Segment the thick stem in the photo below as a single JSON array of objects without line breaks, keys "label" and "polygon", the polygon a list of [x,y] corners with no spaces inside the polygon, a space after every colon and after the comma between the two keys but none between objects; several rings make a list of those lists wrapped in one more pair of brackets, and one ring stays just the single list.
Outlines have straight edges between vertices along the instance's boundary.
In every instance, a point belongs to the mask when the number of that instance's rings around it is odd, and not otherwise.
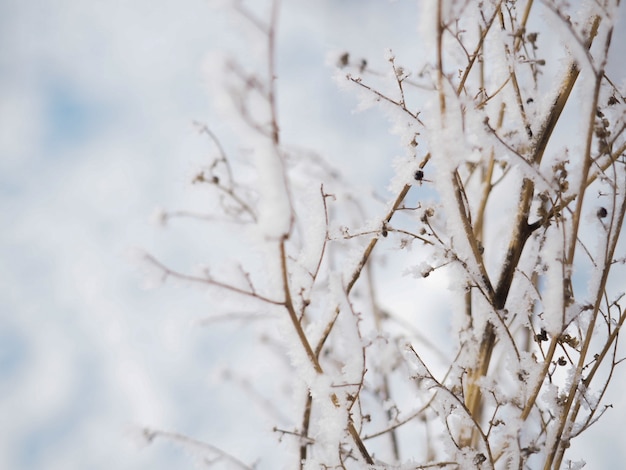
[{"label": "thick stem", "polygon": [[[511,287],[512,281],[524,247],[532,231],[528,222],[528,218],[534,192],[534,184],[529,180],[523,180],[519,206],[509,244],[495,291],[493,307],[497,310],[504,308]],[[536,133],[529,161],[536,165],[540,164],[553,131],[564,109],[579,74],[579,70],[576,64],[572,62],[556,95],[547,118]],[[480,410],[481,392],[475,382],[487,373],[497,338],[494,326],[488,322],[483,333],[477,366],[470,374],[468,407],[472,413],[476,413]],[[595,21],[592,32],[597,30],[597,25]]]}]

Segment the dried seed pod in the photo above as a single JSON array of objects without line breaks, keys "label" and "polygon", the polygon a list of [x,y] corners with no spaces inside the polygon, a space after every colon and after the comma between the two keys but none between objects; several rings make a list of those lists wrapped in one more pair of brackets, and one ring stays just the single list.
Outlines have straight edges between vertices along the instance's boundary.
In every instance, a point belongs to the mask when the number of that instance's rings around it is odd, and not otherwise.
[{"label": "dried seed pod", "polygon": [[543,327],[540,332],[541,333],[536,334],[535,338],[537,342],[541,342],[549,340],[548,339],[547,333],[545,329]]}]

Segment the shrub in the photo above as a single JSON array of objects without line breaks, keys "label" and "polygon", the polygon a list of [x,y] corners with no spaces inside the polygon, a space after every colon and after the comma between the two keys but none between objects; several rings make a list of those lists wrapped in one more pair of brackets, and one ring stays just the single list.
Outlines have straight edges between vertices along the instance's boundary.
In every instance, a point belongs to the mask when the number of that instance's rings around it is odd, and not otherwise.
[{"label": "shrub", "polygon": [[[199,275],[180,274],[148,254],[147,259],[165,275],[194,282],[223,293],[213,307],[229,312],[234,302],[242,313],[230,315],[233,320],[257,318],[258,343],[249,346],[250,366],[272,360],[272,375],[243,382],[255,394],[261,389],[285,415],[273,431],[283,445],[271,451],[284,468],[578,468],[585,463],[568,461],[567,450],[610,406],[602,400],[619,364],[618,339],[626,314],[622,309],[625,250],[620,238],[626,205],[624,92],[606,72],[618,2],[588,1],[576,8],[563,1],[420,1],[419,57],[398,57],[389,49],[383,61],[355,58],[349,50],[334,57],[338,79],[360,98],[362,107],[374,106],[386,115],[406,152],[395,160],[388,202],[357,188],[322,157],[284,141],[280,122],[298,118],[279,113],[276,47],[279,5],[275,1],[267,12],[255,13],[240,1],[231,6],[264,44],[262,57],[229,57],[224,63],[226,90],[237,113],[229,118],[238,132],[238,158],[229,154],[211,125],[198,127],[215,145],[215,157],[193,180],[211,189],[234,234],[244,228],[250,242],[263,257],[261,261],[243,256],[229,273],[205,270]],[[210,456],[205,464],[252,468],[216,447],[196,443]],[[190,437],[146,429],[147,437],[162,436],[190,444]],[[443,282],[450,288],[446,295],[433,296]],[[202,216],[215,225],[216,212]]]}]

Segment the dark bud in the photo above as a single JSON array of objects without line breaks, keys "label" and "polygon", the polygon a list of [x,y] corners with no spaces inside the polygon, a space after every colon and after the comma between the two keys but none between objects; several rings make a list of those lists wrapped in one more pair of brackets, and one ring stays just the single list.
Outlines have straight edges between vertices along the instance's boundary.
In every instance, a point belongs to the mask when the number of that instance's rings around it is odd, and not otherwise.
[{"label": "dark bud", "polygon": [[349,54],[348,52],[344,52],[339,58],[337,62],[338,67],[342,68],[346,67],[349,63]]},{"label": "dark bud", "polygon": [[545,329],[542,328],[540,332],[541,333],[536,334],[535,339],[539,342],[547,341],[548,339],[547,333]]},{"label": "dark bud", "polygon": [[381,235],[384,237],[387,237],[388,235],[388,227],[386,222],[383,222],[381,231]]},{"label": "dark bud", "polygon": [[193,178],[192,183],[193,184],[205,182],[206,180],[205,176],[203,172],[200,172]]},{"label": "dark bud", "polygon": [[601,219],[606,217],[608,214],[607,208],[601,207],[597,210],[597,217]]},{"label": "dark bud", "polygon": [[531,138],[533,137],[533,133],[530,124],[527,124],[526,127],[526,131],[529,138]]},{"label": "dark bud", "polygon": [[567,363],[566,359],[562,356],[558,359],[557,363],[559,366],[563,366],[567,365]]},{"label": "dark bud", "polygon": [[416,171],[414,175],[415,180],[420,181],[422,181],[424,177],[424,172],[420,169]]},{"label": "dark bud", "polygon": [[479,453],[474,457],[473,462],[475,465],[479,465],[483,463],[487,460],[487,458],[483,453]]},{"label": "dark bud", "polygon": [[610,106],[614,105],[618,103],[618,99],[614,96],[610,96],[608,100],[608,105]]}]

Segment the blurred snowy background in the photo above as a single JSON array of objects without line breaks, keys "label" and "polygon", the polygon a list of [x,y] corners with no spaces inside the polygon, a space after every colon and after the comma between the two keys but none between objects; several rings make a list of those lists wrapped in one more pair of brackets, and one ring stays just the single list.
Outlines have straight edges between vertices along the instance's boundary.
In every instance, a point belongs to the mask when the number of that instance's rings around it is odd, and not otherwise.
[{"label": "blurred snowy background", "polygon": [[[147,426],[183,432],[218,445],[252,463],[256,452],[240,429],[249,397],[218,388],[213,369],[238,358],[224,355],[229,329],[197,326],[210,309],[211,301],[203,292],[169,284],[154,290],[142,289],[143,278],[129,254],[134,248],[147,249],[183,267],[197,263],[218,263],[228,256],[228,242],[198,223],[178,223],[163,231],[150,222],[156,208],[181,209],[202,203],[202,193],[190,183],[195,171],[213,147],[193,126],[194,121],[206,122],[216,133],[229,136],[228,122],[217,114],[206,77],[216,51],[246,53],[245,41],[238,37],[238,22],[214,8],[209,0],[108,0],[4,0],[0,1],[0,444],[0,469],[137,469],[194,468],[194,461],[174,446],[161,443],[143,449],[136,429]],[[321,152],[354,181],[384,193],[391,174],[391,159],[401,152],[383,117],[374,110],[354,115],[355,97],[337,89],[327,65],[329,53],[348,49],[354,55],[381,60],[390,46],[400,58],[420,50],[413,36],[418,21],[415,1],[360,0],[284,1],[279,35],[279,108],[286,140]],[[626,409],[622,380],[614,382],[608,401],[615,406],[585,437],[588,447],[576,451],[594,469],[625,460],[623,425]],[[615,53],[626,57],[624,31],[614,36]],[[383,13],[395,23],[378,21]]]}]

